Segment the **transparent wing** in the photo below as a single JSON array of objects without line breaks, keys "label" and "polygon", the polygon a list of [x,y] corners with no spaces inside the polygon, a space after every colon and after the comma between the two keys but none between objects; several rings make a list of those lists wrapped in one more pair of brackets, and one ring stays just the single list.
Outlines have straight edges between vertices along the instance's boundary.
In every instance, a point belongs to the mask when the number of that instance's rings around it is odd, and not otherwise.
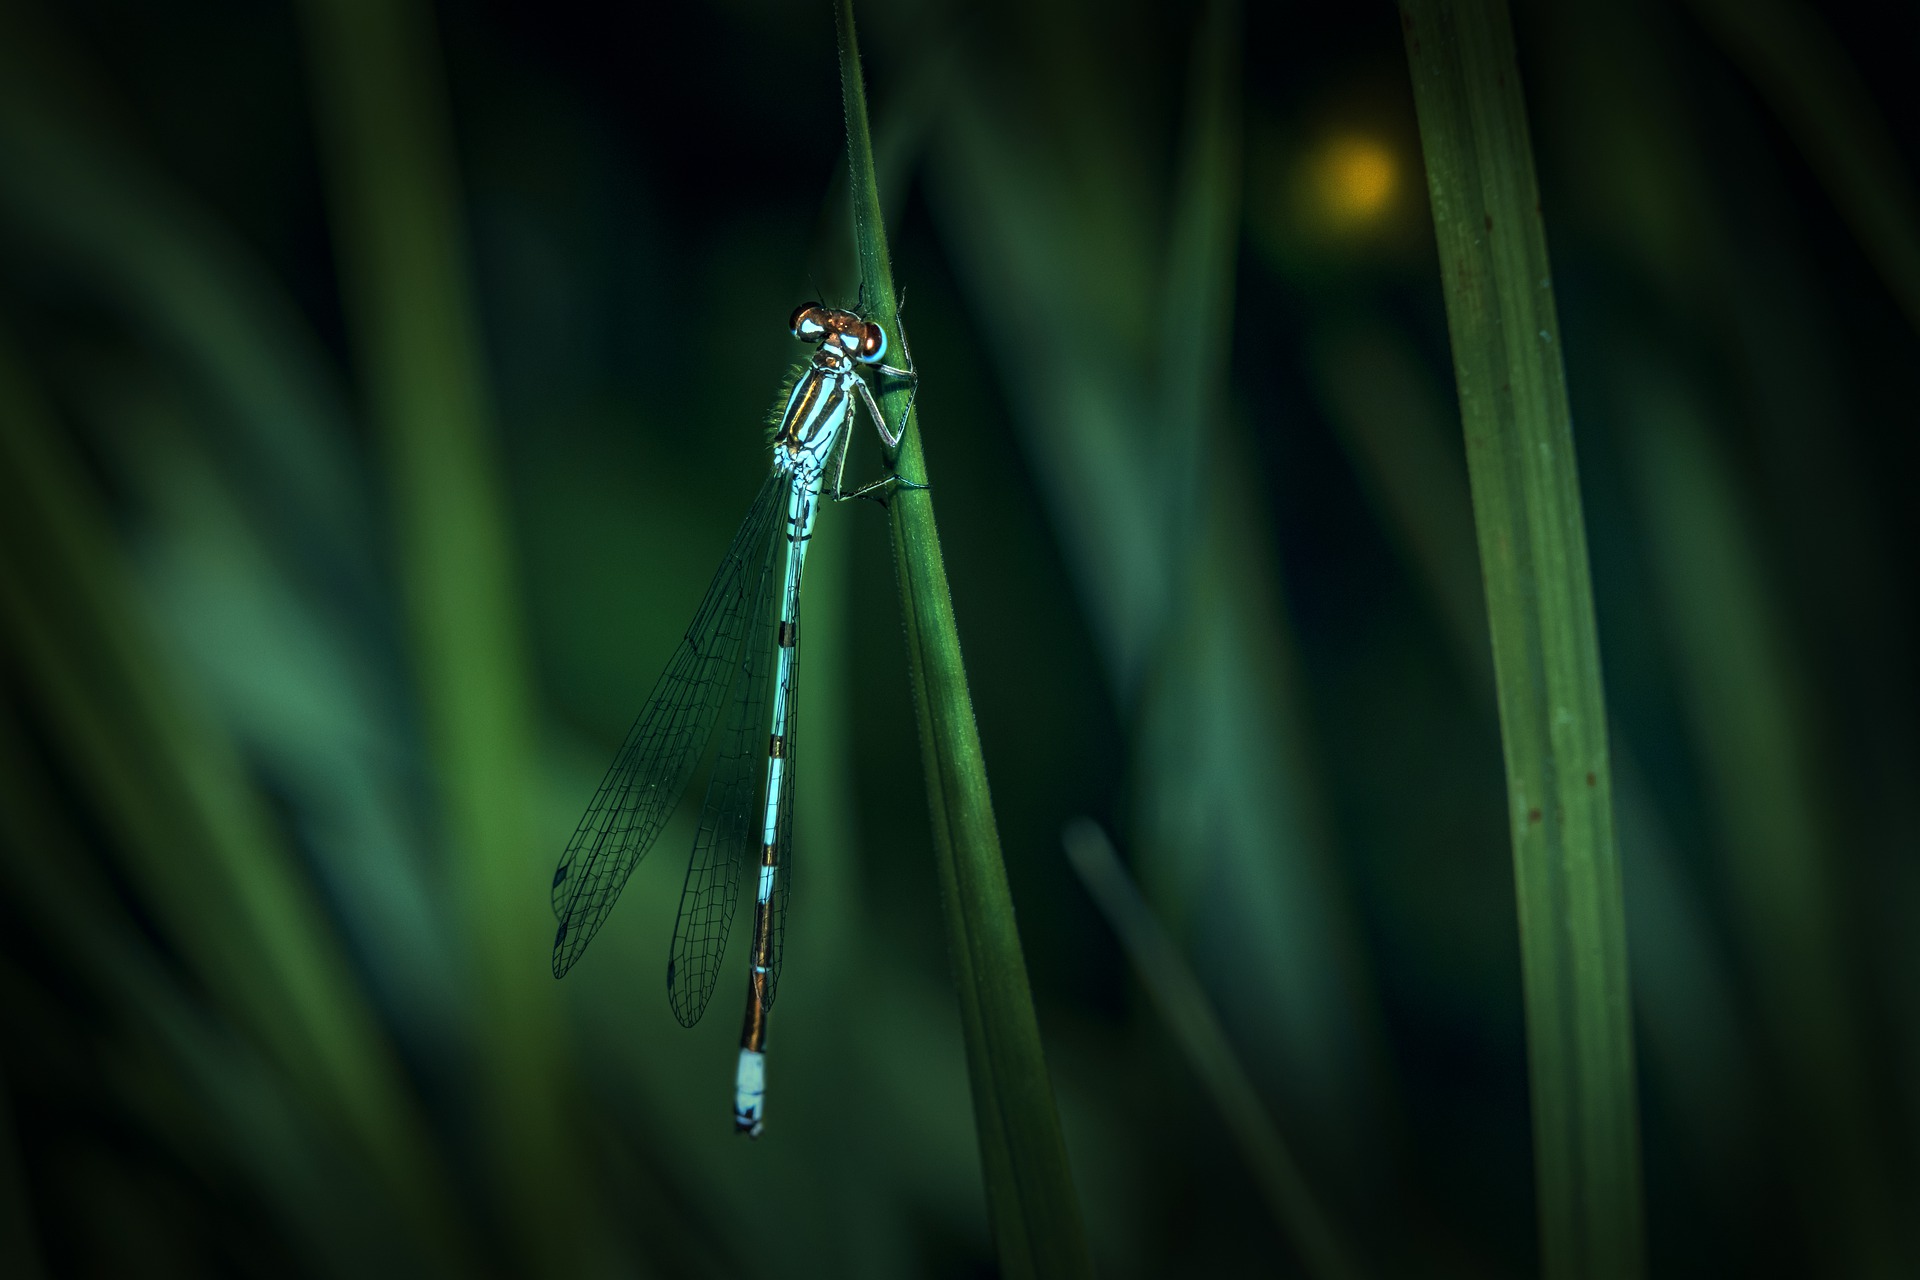
[{"label": "transparent wing", "polygon": [[667,974],[670,1003],[679,1022],[691,1028],[702,1017],[716,985],[739,895],[741,872],[750,851],[757,852],[764,827],[764,789],[769,757],[769,694],[777,661],[778,584],[782,575],[775,552],[786,540],[771,537],[755,589],[749,627],[719,757],[710,780],[676,919]]},{"label": "transparent wing", "polygon": [[711,734],[738,662],[740,647],[776,528],[785,514],[788,477],[772,472],[753,502],[682,641],[635,722],[563,854],[552,880],[551,901],[558,920],[552,959],[553,973],[560,978],[573,966],[603,922],[638,861],[645,855],[683,794]]}]

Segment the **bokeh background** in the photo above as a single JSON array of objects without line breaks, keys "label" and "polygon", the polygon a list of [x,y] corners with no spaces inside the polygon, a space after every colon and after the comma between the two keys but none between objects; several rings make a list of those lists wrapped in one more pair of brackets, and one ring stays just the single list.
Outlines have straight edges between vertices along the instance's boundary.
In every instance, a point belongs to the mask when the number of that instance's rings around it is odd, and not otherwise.
[{"label": "bokeh background", "polygon": [[[694,807],[669,828],[581,965],[559,985],[547,973],[549,871],[758,484],[771,399],[798,351],[782,325],[796,302],[854,300],[833,25],[825,4],[414,3],[386,127],[428,160],[421,257],[452,264],[385,290],[363,242],[371,197],[338,120],[360,64],[347,5],[6,0],[0,9],[0,1266],[6,1275],[985,1275],[993,1270],[882,512],[862,503],[826,512],[809,567],[796,891],[762,1142],[729,1132],[734,1004],[682,1032],[660,981]],[[1400,34],[1392,5],[1252,5],[1213,43],[1196,5],[922,2],[862,10],[867,75],[935,498],[1030,973],[1098,1272],[1113,1276],[1302,1273],[1220,1114],[1061,851],[1063,826],[1088,816],[1105,829],[1196,974],[1326,1215],[1374,1275],[1527,1276],[1535,1267],[1524,1028],[1500,752],[1447,340]],[[1920,861],[1916,861],[1915,525],[1920,15],[1870,0],[1515,2],[1566,347],[1616,755],[1654,1275],[1914,1275],[1920,1115]],[[483,447],[425,483],[401,418],[444,407]],[[401,358],[410,307],[471,343],[428,369]],[[457,553],[450,595],[423,544]]]}]

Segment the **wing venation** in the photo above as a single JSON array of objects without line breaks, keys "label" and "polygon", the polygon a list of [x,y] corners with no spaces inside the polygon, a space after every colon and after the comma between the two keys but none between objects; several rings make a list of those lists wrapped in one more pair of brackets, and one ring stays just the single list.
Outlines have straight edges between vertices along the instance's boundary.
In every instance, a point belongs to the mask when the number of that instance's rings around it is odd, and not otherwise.
[{"label": "wing venation", "polygon": [[604,921],[638,862],[645,856],[680,799],[711,736],[735,672],[754,597],[760,591],[774,531],[787,507],[788,477],[774,471],[762,487],[715,574],[693,620],[599,786],[555,870],[550,897],[558,922],[553,952],[553,973],[560,978],[573,966]]}]

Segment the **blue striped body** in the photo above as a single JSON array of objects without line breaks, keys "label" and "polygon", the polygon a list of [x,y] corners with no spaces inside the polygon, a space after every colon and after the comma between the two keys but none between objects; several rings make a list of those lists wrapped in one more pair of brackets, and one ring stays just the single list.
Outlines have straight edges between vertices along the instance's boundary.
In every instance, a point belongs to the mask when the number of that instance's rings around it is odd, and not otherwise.
[{"label": "blue striped body", "polygon": [[757,881],[747,1015],[736,1073],[735,1121],[738,1130],[757,1136],[761,1129],[764,1095],[765,990],[769,979],[773,897],[781,869],[778,863],[779,837],[790,760],[783,747],[789,736],[789,715],[796,676],[800,590],[804,564],[829,460],[851,412],[852,381],[858,378],[851,361],[829,347],[821,351],[795,385],[775,435],[775,467],[791,475],[787,519],[788,546],[780,604],[777,653],[771,702],[770,747],[765,791],[762,854]]},{"label": "blue striped body", "polygon": [[[666,971],[669,1004],[684,1027],[698,1023],[714,993],[740,896],[740,872],[758,843],[748,992],[736,1082],[735,1115],[738,1130],[756,1136],[762,1129],[767,1021],[782,965],[791,876],[797,712],[799,595],[807,548],[820,500],[870,496],[894,486],[921,488],[892,475],[849,494],[840,487],[856,399],[863,405],[887,449],[898,445],[862,372],[918,378],[883,363],[890,346],[885,329],[854,312],[805,302],[788,321],[794,337],[817,348],[788,396],[773,443],[772,465],[689,625],[560,856],[548,896],[557,921],[551,965],[556,979],[570,971],[605,920],[635,867],[655,842],[704,759],[724,710],[727,727],[709,781],[681,895]],[[767,727],[764,760],[755,739]],[[778,534],[787,531],[783,564]]]}]

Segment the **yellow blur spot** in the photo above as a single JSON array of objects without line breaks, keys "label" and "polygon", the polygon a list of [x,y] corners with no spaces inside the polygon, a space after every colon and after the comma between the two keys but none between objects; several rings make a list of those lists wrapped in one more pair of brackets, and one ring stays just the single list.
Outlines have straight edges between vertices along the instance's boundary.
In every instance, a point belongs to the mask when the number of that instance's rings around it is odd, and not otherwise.
[{"label": "yellow blur spot", "polygon": [[1357,230],[1377,220],[1390,209],[1399,185],[1398,165],[1392,150],[1374,139],[1360,136],[1335,137],[1325,144],[1314,167],[1314,188],[1327,220],[1344,229]]}]

